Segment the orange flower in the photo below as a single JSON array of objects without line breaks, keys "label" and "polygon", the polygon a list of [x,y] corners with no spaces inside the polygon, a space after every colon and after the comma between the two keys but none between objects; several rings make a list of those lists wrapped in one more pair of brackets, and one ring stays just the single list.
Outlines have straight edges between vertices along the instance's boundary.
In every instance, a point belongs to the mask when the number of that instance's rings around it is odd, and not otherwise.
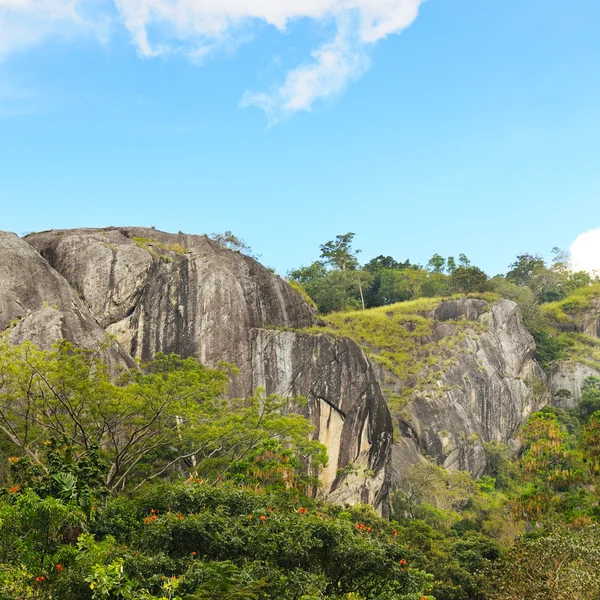
[{"label": "orange flower", "polygon": [[260,518],[261,521],[266,521],[267,519],[268,518],[264,515],[263,514]]},{"label": "orange flower", "polygon": [[154,515],[151,515],[150,519],[154,521],[155,520],[157,519],[157,516],[153,514]]},{"label": "orange flower", "polygon": [[35,581],[38,583],[42,582],[46,579],[45,578],[44,576],[40,576],[36,577]]},{"label": "orange flower", "polygon": [[8,462],[12,464],[14,464],[18,462],[19,460],[19,458],[15,456],[12,456],[8,458]]},{"label": "orange flower", "polygon": [[20,486],[19,485],[15,485],[9,489],[9,493],[13,493],[17,492],[20,488]]},{"label": "orange flower", "polygon": [[248,519],[251,520],[253,519],[253,516],[252,515],[248,515]]},{"label": "orange flower", "polygon": [[191,554],[192,556],[196,556],[197,552],[196,551],[192,551]]},{"label": "orange flower", "polygon": [[396,536],[397,536],[397,531],[395,528],[393,531],[393,535]]},{"label": "orange flower", "polygon": [[56,568],[58,572],[61,572],[63,568],[61,564],[56,564]]},{"label": "orange flower", "polygon": [[299,509],[299,513],[302,514],[304,514],[308,512],[308,510],[306,508],[302,507]]}]

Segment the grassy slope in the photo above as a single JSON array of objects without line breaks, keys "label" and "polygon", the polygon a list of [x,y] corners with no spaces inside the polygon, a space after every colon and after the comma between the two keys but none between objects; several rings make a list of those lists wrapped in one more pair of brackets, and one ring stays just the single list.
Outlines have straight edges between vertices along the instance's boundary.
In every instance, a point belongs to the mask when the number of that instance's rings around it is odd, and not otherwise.
[{"label": "grassy slope", "polygon": [[600,298],[600,283],[577,290],[561,301],[542,305],[542,312],[547,323],[548,332],[557,337],[563,347],[564,357],[600,370],[600,340],[582,334],[561,332],[561,326],[570,325],[578,325],[582,315],[587,310],[591,308],[593,299]]},{"label": "grassy slope", "polygon": [[[402,406],[413,391],[431,388],[447,369],[454,364],[460,351],[467,351],[459,345],[468,336],[485,330],[485,326],[476,322],[461,320],[449,323],[455,330],[436,342],[431,337],[435,322],[430,313],[446,298],[423,298],[362,311],[335,313],[321,317],[326,327],[310,328],[311,333],[326,333],[349,337],[359,344],[373,361],[386,369],[393,376],[392,385],[398,378],[402,383],[402,393],[400,397],[389,389],[383,389],[391,405]],[[470,296],[492,302],[499,298],[493,294],[479,294]],[[444,390],[436,386],[435,392],[440,394]]]}]

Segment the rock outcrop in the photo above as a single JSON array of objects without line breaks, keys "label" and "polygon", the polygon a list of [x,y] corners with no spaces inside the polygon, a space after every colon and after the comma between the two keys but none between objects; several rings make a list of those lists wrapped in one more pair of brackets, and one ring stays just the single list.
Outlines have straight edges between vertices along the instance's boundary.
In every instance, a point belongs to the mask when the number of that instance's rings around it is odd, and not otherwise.
[{"label": "rock outcrop", "polygon": [[393,450],[392,469],[395,478],[406,467],[428,454],[446,468],[467,470],[475,476],[482,475],[486,465],[483,443],[494,441],[512,445],[520,427],[530,414],[550,402],[545,373],[534,360],[535,342],[525,328],[517,304],[503,299],[491,302],[479,299],[466,298],[442,302],[432,310],[419,310],[411,317],[406,304],[396,315],[392,306],[387,314],[391,327],[404,328],[398,339],[404,340],[411,336],[403,346],[410,355],[404,358],[411,366],[404,375],[395,369],[384,348],[370,347],[370,355],[377,365],[376,371],[380,385],[387,395],[399,436]]},{"label": "rock outcrop", "polygon": [[583,334],[593,338],[600,338],[600,298],[593,299],[589,308],[581,314],[578,331]]},{"label": "rock outcrop", "polygon": [[[337,502],[361,502],[383,507],[389,487],[386,470],[390,456],[393,430],[391,418],[370,363],[362,351],[349,339],[330,336],[255,329],[252,333],[253,386],[265,388],[267,392],[288,396],[305,395],[309,400],[305,413],[315,426],[315,434],[328,448],[329,463],[323,474],[322,484],[328,498]],[[353,465],[346,477],[340,477],[337,472]]]},{"label": "rock outcrop", "polygon": [[520,311],[515,303],[504,299],[491,303],[475,299],[443,301],[433,312],[433,339],[441,343],[450,336],[455,336],[460,322],[464,338],[452,348],[454,360],[444,369],[436,383],[424,392],[415,391],[406,409],[407,418],[402,420],[400,426],[403,433],[423,451],[432,456],[446,468],[467,470],[475,476],[482,475],[486,465],[483,443],[494,441],[510,445],[515,442],[515,436],[523,422],[534,412],[549,403],[545,374],[534,359],[535,345],[533,338],[524,327]]},{"label": "rock outcrop", "polygon": [[[235,363],[241,372],[232,379],[231,396],[249,396],[257,387],[289,397],[307,397],[303,410],[314,426],[314,435],[328,447],[329,461],[318,494],[337,502],[368,502],[385,511],[388,492],[405,467],[428,455],[447,468],[468,470],[477,477],[485,470],[484,442],[496,441],[517,447],[516,434],[529,415],[551,401],[550,385],[556,403],[557,391],[567,389],[571,395],[558,393],[565,408],[576,405],[582,380],[595,371],[582,365],[567,362],[555,366],[549,379],[534,359],[535,343],[523,324],[519,307],[509,300],[462,299],[405,304],[341,316],[319,332],[313,308],[283,280],[251,258],[225,248],[204,236],[169,234],[146,228],[109,228],[42,232],[22,240],[12,234],[0,234],[0,331],[11,327],[10,336],[15,343],[29,338],[45,347],[63,337],[85,347],[95,347],[109,332],[117,340],[109,352],[111,361],[132,365],[134,359],[149,360],[159,351],[195,357],[211,367],[222,361]],[[583,334],[599,336],[600,301],[594,301],[578,327]]]},{"label": "rock outcrop", "polygon": [[577,407],[581,399],[581,388],[586,378],[591,376],[600,377],[600,371],[588,365],[569,360],[567,361],[562,361],[553,366],[550,376],[550,386],[552,394],[552,404],[558,408],[567,409],[573,409]]},{"label": "rock outcrop", "polygon": [[240,375],[233,380],[232,394],[245,395],[251,392],[251,364],[249,331],[253,328],[274,326],[300,328],[314,324],[313,310],[290,286],[251,258],[224,248],[205,236],[169,234],[147,228],[110,228],[55,231],[30,235],[26,239],[75,289],[97,320],[133,357],[148,361],[158,352],[177,353],[183,356],[194,356],[204,364],[213,365],[220,361],[234,362],[240,369]]},{"label": "rock outcrop", "polygon": [[[9,338],[12,343],[20,343],[28,339],[42,347],[47,348],[57,341],[64,339],[86,348],[97,348],[106,341],[106,333],[64,278],[58,273],[27,243],[12,233],[0,232],[0,332],[10,328]],[[112,363],[125,366],[133,366],[134,362],[118,344],[111,344],[106,350],[105,356]]]},{"label": "rock outcrop", "polygon": [[315,434],[328,448],[329,461],[319,493],[335,501],[368,501],[383,510],[388,489],[387,466],[391,452],[392,422],[372,369],[362,350],[353,341],[290,331],[315,325],[314,309],[283,280],[249,257],[222,247],[205,236],[177,235],[141,228],[110,228],[55,231],[29,235],[26,240],[39,254],[31,250],[41,262],[45,260],[67,280],[96,320],[133,357],[148,361],[157,351],[195,357],[211,367],[222,361],[235,363],[241,372],[232,379],[231,396],[248,396],[258,387],[290,397],[300,395],[309,399],[305,412],[315,426]]}]

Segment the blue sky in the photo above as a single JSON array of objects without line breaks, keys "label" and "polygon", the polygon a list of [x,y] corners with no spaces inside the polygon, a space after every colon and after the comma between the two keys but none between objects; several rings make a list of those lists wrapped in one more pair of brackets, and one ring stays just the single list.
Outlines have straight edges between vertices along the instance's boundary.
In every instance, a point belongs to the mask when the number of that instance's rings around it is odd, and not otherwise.
[{"label": "blue sky", "polygon": [[0,0],[0,229],[21,232],[78,226],[146,225],[173,232],[206,233],[233,230],[280,273],[318,258],[319,244],[352,230],[365,261],[379,253],[425,263],[434,252],[447,256],[463,252],[490,274],[503,272],[516,254],[528,251],[548,255],[553,246],[567,248],[580,233],[600,226],[600,45],[598,0],[426,0],[174,0],[167,5],[153,0],[37,0]]}]

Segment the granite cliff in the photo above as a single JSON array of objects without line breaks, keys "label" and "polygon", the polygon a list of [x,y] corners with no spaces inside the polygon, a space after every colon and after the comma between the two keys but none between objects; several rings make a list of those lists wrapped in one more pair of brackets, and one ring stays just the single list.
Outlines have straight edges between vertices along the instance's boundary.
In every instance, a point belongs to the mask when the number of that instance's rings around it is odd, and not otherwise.
[{"label": "granite cliff", "polygon": [[133,359],[150,360],[157,351],[195,357],[206,365],[215,366],[220,360],[237,364],[240,373],[232,378],[230,396],[249,396],[257,386],[291,397],[299,395],[307,398],[306,414],[315,426],[315,434],[328,448],[329,462],[318,493],[335,501],[368,502],[383,510],[389,489],[388,470],[392,438],[392,421],[370,365],[361,348],[349,339],[336,339],[292,331],[315,325],[314,309],[283,280],[251,258],[225,248],[205,236],[175,235],[144,228],[110,228],[43,232],[27,236],[26,242],[9,233],[0,238],[1,273],[0,282],[0,323],[5,330],[13,319],[24,319],[9,334],[15,342],[26,338],[45,346],[62,337],[87,347],[97,345],[107,332],[114,336],[114,359],[133,366]]},{"label": "granite cliff", "polygon": [[388,399],[395,425],[397,442],[393,448],[392,471],[396,477],[406,465],[428,455],[447,468],[466,470],[477,476],[482,474],[486,465],[483,443],[494,441],[514,445],[517,431],[530,414],[550,402],[545,373],[534,360],[535,342],[524,326],[519,308],[514,302],[502,299],[463,298],[449,301],[425,300],[372,309],[366,313],[349,313],[330,317],[328,329],[351,337],[363,346],[376,366],[376,373],[381,388]]}]

